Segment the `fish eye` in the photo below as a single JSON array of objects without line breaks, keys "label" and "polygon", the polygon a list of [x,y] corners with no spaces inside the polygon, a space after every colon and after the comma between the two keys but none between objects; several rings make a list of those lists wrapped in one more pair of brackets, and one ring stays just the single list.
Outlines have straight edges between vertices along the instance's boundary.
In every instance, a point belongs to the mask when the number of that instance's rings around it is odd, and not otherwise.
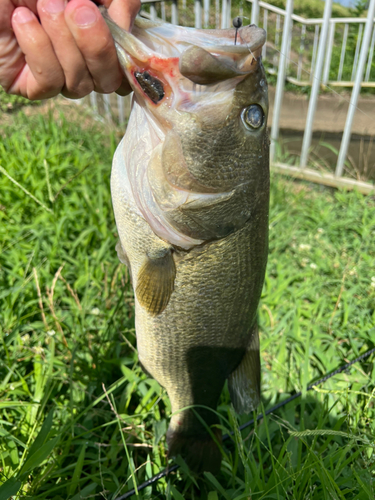
[{"label": "fish eye", "polygon": [[261,106],[257,104],[252,104],[243,110],[242,115],[242,119],[246,127],[252,129],[259,129],[263,125],[264,121],[264,114],[263,110]]}]

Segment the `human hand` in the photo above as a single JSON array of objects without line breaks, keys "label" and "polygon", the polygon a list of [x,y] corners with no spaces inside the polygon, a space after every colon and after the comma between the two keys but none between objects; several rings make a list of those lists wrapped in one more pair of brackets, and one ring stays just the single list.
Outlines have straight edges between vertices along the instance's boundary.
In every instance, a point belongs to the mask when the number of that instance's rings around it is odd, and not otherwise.
[{"label": "human hand", "polygon": [[[125,96],[131,89],[121,70],[111,34],[97,7],[89,0],[46,0],[0,0],[0,83],[6,92],[25,97],[31,100],[49,98],[61,93],[68,98],[81,98],[94,90],[103,93],[117,92]],[[140,7],[140,0],[100,0],[107,8],[110,15],[118,25],[127,30],[131,29],[135,17]]]}]

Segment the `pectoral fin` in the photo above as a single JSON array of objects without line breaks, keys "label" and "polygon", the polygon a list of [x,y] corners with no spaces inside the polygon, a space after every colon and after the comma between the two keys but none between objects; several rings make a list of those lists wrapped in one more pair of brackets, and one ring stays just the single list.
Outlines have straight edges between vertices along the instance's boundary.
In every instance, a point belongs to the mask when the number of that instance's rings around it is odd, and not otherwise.
[{"label": "pectoral fin", "polygon": [[260,362],[258,325],[255,325],[247,350],[240,364],[234,372],[232,372],[228,379],[228,386],[232,402],[237,413],[248,413],[254,410],[257,406],[260,400]]},{"label": "pectoral fin", "polygon": [[172,251],[168,250],[163,256],[154,258],[147,257],[138,274],[136,290],[136,295],[139,302],[150,314],[155,315],[161,314],[167,306],[174,288],[174,284],[176,272]]}]

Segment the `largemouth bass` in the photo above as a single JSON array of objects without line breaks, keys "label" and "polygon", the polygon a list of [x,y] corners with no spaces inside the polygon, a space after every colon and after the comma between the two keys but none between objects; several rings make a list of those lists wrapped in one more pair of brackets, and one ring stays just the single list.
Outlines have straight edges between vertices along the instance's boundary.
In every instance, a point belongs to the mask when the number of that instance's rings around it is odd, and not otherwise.
[{"label": "largemouth bass", "polygon": [[240,27],[235,45],[235,29],[219,30],[197,30],[137,18],[132,34],[123,31],[104,14],[115,41],[120,63],[134,91],[131,113],[126,133],[114,156],[111,183],[112,198],[119,238],[117,249],[120,260],[128,266],[135,293],[135,318],[138,353],[141,366],[165,388],[170,399],[173,413],[167,435],[169,456],[181,455],[194,471],[217,471],[221,461],[219,445],[221,434],[215,412],[220,394],[227,378],[232,401],[237,412],[250,412],[256,407],[260,397],[260,366],[257,309],[265,274],[268,246],[269,166],[269,139],[267,133],[268,95],[265,74],[261,61],[261,50],[265,40],[265,32],[255,26]]}]

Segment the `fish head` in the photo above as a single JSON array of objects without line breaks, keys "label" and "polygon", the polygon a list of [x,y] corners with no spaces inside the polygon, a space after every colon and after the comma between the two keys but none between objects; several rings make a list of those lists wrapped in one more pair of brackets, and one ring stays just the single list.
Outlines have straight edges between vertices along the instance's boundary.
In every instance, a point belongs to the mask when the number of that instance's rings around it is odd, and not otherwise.
[{"label": "fish head", "polygon": [[[248,184],[254,192],[263,183],[263,190],[268,188],[268,154],[269,142],[267,132],[268,98],[267,83],[261,60],[261,51],[266,39],[266,32],[254,25],[222,30],[203,30],[172,25],[168,23],[151,21],[137,17],[132,33],[125,32],[104,15],[114,38],[119,60],[134,92],[136,101],[146,115],[153,133],[153,147],[161,146],[159,166],[168,183],[175,190],[170,197],[165,187],[161,194],[153,193],[153,198],[158,198],[159,207],[166,204],[169,219],[173,218],[170,210],[182,205],[192,207],[192,197],[187,194],[210,195],[217,193],[226,193],[227,197],[235,190],[246,195]],[[249,217],[249,196],[240,195],[237,200],[241,213],[241,224]],[[192,230],[187,223],[172,221],[186,235],[205,238],[200,230]],[[218,238],[239,224],[225,223],[225,228],[217,233]],[[155,185],[160,186],[160,182],[155,180]],[[149,182],[153,175],[148,174]]]}]

